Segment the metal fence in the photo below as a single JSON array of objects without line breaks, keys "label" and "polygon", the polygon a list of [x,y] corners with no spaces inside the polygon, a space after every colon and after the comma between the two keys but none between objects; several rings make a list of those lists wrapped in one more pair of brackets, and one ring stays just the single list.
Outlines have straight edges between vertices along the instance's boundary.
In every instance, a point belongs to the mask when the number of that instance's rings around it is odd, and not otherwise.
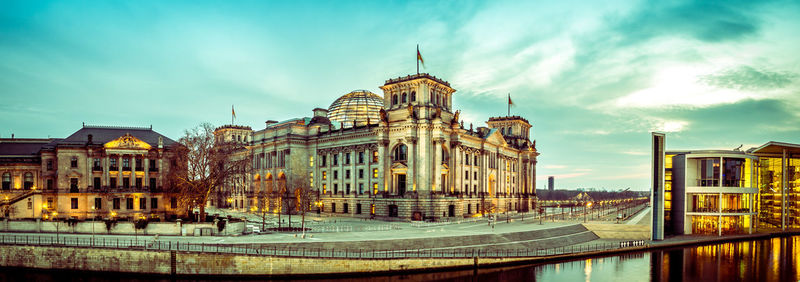
[{"label": "metal fence", "polygon": [[155,251],[179,251],[186,252],[255,255],[292,257],[333,258],[384,258],[388,259],[411,258],[467,258],[478,257],[501,258],[536,257],[582,253],[648,245],[645,241],[631,241],[616,243],[608,243],[586,244],[562,247],[529,249],[524,248],[506,249],[483,249],[466,246],[462,248],[443,249],[415,249],[393,250],[365,249],[333,249],[311,248],[288,248],[275,246],[253,245],[228,245],[197,243],[183,243],[176,241],[129,240],[115,238],[94,238],[17,235],[0,234],[0,244],[7,245],[103,248],[110,249]]}]

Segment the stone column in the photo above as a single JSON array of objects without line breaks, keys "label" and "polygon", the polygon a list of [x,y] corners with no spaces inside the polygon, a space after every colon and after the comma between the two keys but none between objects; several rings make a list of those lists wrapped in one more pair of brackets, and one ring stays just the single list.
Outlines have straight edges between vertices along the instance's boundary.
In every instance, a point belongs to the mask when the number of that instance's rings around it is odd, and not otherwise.
[{"label": "stone column", "polygon": [[417,166],[416,162],[417,150],[417,141],[418,141],[416,137],[406,137],[407,146],[408,150],[407,161],[408,166],[406,178],[406,192],[415,191],[415,187],[417,176]]},{"label": "stone column", "polygon": [[104,185],[108,186],[110,181],[110,159],[108,155],[106,154],[103,160],[103,181]]},{"label": "stone column", "polygon": [[358,171],[357,167],[358,159],[358,155],[359,151],[356,149],[350,152],[351,156],[351,177],[350,181],[351,185],[351,194],[357,196],[358,194]]},{"label": "stone column", "polygon": [[440,138],[436,138],[432,140],[432,145],[433,147],[431,151],[434,155],[432,159],[433,163],[432,170],[431,168],[432,174],[431,181],[429,182],[431,186],[430,189],[431,193],[444,192],[441,188],[440,178],[441,170],[441,146],[442,146]]},{"label": "stone column", "polygon": [[123,181],[122,173],[123,169],[123,165],[122,161],[123,157],[121,154],[118,154],[117,157],[118,158],[117,167],[118,172],[117,177],[117,187],[122,186],[123,186],[122,179]]},{"label": "stone column", "polygon": [[150,184],[149,179],[149,158],[145,157],[142,159],[144,172],[143,182],[143,186],[146,186],[150,188],[151,189],[153,189],[153,187],[149,187]]}]

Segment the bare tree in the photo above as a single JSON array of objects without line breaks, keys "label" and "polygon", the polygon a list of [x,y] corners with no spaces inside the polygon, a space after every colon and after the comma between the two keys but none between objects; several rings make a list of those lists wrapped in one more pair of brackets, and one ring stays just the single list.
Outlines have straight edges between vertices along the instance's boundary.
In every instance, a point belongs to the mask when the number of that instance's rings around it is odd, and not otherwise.
[{"label": "bare tree", "polygon": [[205,220],[205,207],[210,195],[228,183],[232,182],[236,176],[240,176],[247,173],[251,164],[251,157],[246,152],[246,148],[240,144],[224,142],[219,143],[215,142],[214,127],[208,123],[204,123],[194,128],[186,130],[184,136],[178,141],[183,145],[178,150],[176,165],[175,173],[170,173],[169,177],[173,184],[177,187],[181,206],[189,211],[199,207],[199,216],[198,221]]},{"label": "bare tree", "polygon": [[291,188],[293,189],[292,210],[295,211],[301,215],[301,229],[303,232],[303,239],[305,236],[305,217],[307,213],[313,209],[319,197],[318,191],[315,190],[311,185],[310,180],[302,177],[293,178]]}]

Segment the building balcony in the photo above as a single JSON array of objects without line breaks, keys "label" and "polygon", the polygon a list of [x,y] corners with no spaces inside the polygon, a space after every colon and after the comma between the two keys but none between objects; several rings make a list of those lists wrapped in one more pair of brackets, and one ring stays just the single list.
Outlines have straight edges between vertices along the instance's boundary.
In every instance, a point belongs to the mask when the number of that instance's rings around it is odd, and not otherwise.
[{"label": "building balcony", "polygon": [[136,166],[135,170],[138,171],[144,171],[144,167],[140,166]]},{"label": "building balcony", "polygon": [[100,166],[93,166],[92,169],[92,171],[98,172],[102,172],[103,170],[104,169]]},{"label": "building balcony", "polygon": [[119,167],[117,166],[110,166],[109,169],[109,171],[119,171]]}]

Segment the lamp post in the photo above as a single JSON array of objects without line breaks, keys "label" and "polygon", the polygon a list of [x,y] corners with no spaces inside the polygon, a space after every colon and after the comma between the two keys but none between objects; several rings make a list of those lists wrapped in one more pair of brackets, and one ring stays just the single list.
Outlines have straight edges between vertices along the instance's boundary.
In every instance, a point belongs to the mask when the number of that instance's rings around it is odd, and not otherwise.
[{"label": "lamp post", "polygon": [[92,247],[94,244],[94,238],[95,232],[94,227],[95,223],[95,219],[94,215],[96,208],[95,206],[92,206],[91,209],[93,216],[91,224],[92,224],[92,238],[91,236]]},{"label": "lamp post", "polygon": [[587,217],[588,209],[591,207],[592,203],[590,202],[589,201],[586,205],[586,207],[584,213],[584,223],[588,222],[587,221]]}]

